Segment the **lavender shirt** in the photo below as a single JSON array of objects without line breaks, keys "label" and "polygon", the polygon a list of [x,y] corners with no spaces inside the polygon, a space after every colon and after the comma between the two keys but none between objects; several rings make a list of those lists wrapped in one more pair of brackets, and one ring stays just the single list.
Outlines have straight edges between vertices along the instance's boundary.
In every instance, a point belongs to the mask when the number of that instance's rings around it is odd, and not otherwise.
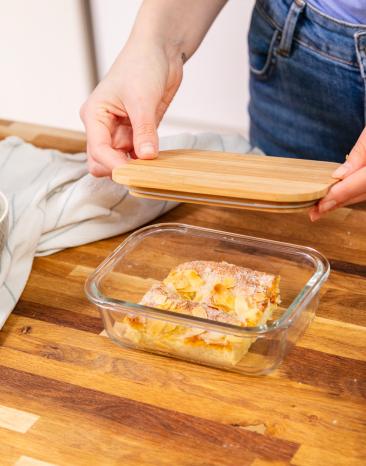
[{"label": "lavender shirt", "polygon": [[325,14],[339,20],[354,24],[366,24],[366,0],[309,0],[308,3],[312,5]]}]

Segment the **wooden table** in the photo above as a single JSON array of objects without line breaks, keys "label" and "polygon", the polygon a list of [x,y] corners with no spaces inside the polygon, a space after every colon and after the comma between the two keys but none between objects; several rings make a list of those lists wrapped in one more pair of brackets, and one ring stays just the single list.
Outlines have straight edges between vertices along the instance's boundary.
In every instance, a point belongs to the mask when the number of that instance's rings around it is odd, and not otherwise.
[{"label": "wooden table", "polygon": [[[84,298],[83,287],[86,276],[123,240],[123,235],[35,260],[31,276],[19,303],[0,334],[0,465],[128,465],[205,466],[284,465],[366,465],[366,350],[366,209],[340,209],[313,225],[304,214],[271,214],[187,205],[182,205],[158,220],[181,222],[312,246],[324,253],[331,261],[332,273],[322,292],[321,304],[314,322],[280,368],[269,377],[253,378],[119,348],[101,334],[102,323],[98,314]],[[0,124],[0,137],[15,133],[43,147],[51,146],[70,151],[82,150],[85,141],[82,134],[7,122]]]}]

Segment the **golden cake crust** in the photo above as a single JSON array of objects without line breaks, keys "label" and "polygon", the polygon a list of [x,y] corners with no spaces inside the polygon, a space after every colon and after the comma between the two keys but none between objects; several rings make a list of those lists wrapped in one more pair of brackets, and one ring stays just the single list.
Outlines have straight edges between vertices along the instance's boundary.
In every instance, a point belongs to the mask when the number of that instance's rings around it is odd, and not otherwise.
[{"label": "golden cake crust", "polygon": [[183,299],[174,291],[162,283],[154,284],[140,302],[140,304],[151,307],[168,310],[179,313],[184,314],[224,323],[235,325],[240,325],[240,320],[225,312],[205,304]]},{"label": "golden cake crust", "polygon": [[[202,261],[191,261],[179,265],[170,271],[164,281],[154,284],[139,303],[151,307],[242,327],[261,325],[269,319],[279,300],[279,277],[224,262]],[[124,337],[139,348],[171,354],[204,363],[233,366],[241,360],[255,339],[250,336],[239,337],[216,331],[206,330],[199,326],[176,323],[157,318],[127,315],[124,320],[123,327]]]}]

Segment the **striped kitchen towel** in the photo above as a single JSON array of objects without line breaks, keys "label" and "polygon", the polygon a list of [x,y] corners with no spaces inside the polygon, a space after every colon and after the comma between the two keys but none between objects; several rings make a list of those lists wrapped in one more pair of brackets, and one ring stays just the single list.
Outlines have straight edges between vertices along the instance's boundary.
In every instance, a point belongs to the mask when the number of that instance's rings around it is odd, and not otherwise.
[{"label": "striped kitchen towel", "polygon": [[[129,195],[125,187],[114,183],[108,178],[95,178],[87,173],[86,157],[84,153],[70,155],[54,150],[36,148],[16,137],[9,137],[0,143],[0,189],[7,196],[9,203],[9,236],[0,258],[0,329],[20,297],[30,273],[34,256],[51,254],[62,249],[80,245],[126,232],[147,223],[177,205],[176,203],[135,198]],[[248,143],[241,135],[221,135],[207,133],[198,135],[186,134],[165,137],[160,140],[160,149],[192,148],[246,153],[251,149]]]}]

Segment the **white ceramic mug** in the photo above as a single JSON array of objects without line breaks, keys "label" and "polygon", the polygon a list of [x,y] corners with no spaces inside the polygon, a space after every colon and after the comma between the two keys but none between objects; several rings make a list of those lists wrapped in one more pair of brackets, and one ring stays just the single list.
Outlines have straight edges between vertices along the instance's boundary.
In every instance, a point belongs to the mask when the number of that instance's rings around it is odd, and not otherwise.
[{"label": "white ceramic mug", "polygon": [[8,205],[8,201],[4,194],[0,191],[0,256],[7,239],[8,233],[8,212],[9,208]]}]

